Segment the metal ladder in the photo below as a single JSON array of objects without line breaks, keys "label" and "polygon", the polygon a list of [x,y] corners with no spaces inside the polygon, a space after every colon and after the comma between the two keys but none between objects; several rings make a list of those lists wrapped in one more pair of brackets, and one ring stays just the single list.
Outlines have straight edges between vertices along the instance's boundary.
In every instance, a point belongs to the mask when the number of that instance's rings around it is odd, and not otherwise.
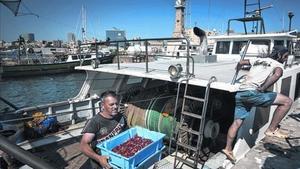
[{"label": "metal ladder", "polygon": [[[200,98],[188,95],[187,96],[187,91],[189,83],[189,80],[186,81],[185,91],[184,92],[182,109],[178,131],[178,133],[183,132],[185,132],[189,134],[198,136],[196,148],[191,143],[187,144],[182,142],[178,139],[178,135],[177,133],[176,142],[176,146],[174,164],[174,168],[176,168],[177,162],[178,161],[193,168],[197,168],[199,157],[203,139],[204,126],[208,102],[209,98],[210,86],[212,82],[216,81],[216,77],[212,76],[209,80],[205,90],[205,93],[204,98]],[[185,108],[186,100],[191,100],[203,103],[202,111],[200,115],[196,113],[185,111]],[[188,117],[195,118],[200,120],[200,125],[198,131],[191,128],[187,128],[185,123],[184,122],[184,117]],[[194,152],[195,156],[193,162],[189,161],[185,158],[179,157],[178,154],[178,148],[181,147],[188,150],[188,152]]]}]

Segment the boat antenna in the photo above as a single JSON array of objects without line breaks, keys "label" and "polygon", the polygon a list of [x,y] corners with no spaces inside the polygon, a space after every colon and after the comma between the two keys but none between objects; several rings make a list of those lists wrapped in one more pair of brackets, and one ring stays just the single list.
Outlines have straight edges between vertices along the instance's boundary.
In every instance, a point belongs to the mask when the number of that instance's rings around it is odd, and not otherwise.
[{"label": "boat antenna", "polygon": [[[254,33],[254,31],[257,35],[259,31],[260,34],[265,33],[265,31],[264,20],[262,16],[262,10],[268,9],[272,7],[273,7],[273,5],[269,5],[264,7],[261,7],[260,2],[260,0],[256,0],[258,1],[255,3],[249,3],[248,0],[244,0],[244,16],[243,18],[233,19],[229,19],[228,24],[227,34],[229,34],[230,30],[230,22],[233,21],[238,21],[243,22],[245,34],[248,34],[246,22],[253,22],[252,29],[252,33]],[[260,31],[257,30],[261,29],[260,30]],[[250,8],[252,9],[249,9]]]}]

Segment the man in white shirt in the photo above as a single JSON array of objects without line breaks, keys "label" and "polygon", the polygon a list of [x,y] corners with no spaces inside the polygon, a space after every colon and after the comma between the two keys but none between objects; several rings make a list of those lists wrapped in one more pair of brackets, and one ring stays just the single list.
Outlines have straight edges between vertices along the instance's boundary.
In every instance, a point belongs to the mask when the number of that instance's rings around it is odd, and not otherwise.
[{"label": "man in white shirt", "polygon": [[247,118],[250,112],[251,108],[256,106],[263,107],[274,105],[278,106],[275,111],[271,122],[268,128],[265,132],[265,135],[270,136],[282,138],[287,138],[288,134],[285,133],[278,128],[279,124],[289,110],[292,104],[292,99],[282,94],[274,92],[266,91],[266,89],[273,85],[283,74],[283,64],[287,59],[289,53],[286,48],[281,48],[277,50],[273,50],[272,54],[266,58],[257,58],[249,60],[243,60],[238,63],[237,68],[238,70],[244,65],[251,65],[250,69],[246,76],[243,77],[239,90],[236,94],[235,99],[235,118],[233,122],[228,131],[226,147],[221,151],[226,155],[228,159],[234,163],[236,160],[233,154],[232,149],[232,145],[237,133],[243,122],[245,118]]}]

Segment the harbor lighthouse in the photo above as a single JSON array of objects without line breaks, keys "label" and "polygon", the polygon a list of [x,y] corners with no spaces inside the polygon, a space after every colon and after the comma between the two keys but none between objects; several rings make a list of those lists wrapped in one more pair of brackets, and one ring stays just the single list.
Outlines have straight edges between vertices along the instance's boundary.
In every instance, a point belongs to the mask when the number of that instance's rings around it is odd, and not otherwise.
[{"label": "harbor lighthouse", "polygon": [[185,6],[185,1],[187,0],[176,0],[175,9],[176,9],[175,26],[174,28],[173,37],[177,38],[179,37],[183,37],[183,35],[185,31],[184,22]]}]

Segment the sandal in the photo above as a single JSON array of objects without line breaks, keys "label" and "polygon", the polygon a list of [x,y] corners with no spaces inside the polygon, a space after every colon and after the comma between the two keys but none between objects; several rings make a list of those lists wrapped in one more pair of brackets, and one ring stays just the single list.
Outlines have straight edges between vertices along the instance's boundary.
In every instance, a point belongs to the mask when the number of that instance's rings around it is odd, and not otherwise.
[{"label": "sandal", "polygon": [[226,156],[228,160],[229,160],[234,164],[236,162],[236,158],[234,156],[232,151],[229,151],[225,149],[222,149],[222,154],[223,152]]},{"label": "sandal", "polygon": [[288,138],[288,134],[283,132],[283,131],[278,128],[277,127],[275,131],[273,131],[273,132],[267,129],[265,132],[266,137],[267,136],[281,138]]}]

